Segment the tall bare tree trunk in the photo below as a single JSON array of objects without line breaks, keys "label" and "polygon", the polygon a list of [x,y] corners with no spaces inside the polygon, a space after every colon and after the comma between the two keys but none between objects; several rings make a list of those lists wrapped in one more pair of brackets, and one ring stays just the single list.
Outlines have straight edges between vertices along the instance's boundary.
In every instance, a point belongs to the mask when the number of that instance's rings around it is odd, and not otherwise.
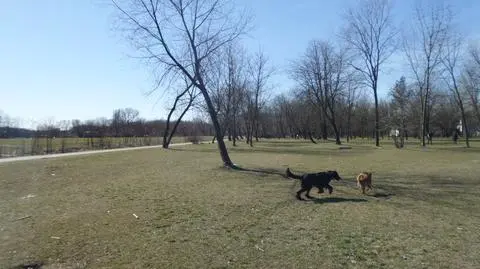
[{"label": "tall bare tree trunk", "polygon": [[237,135],[236,116],[234,113],[232,121],[233,129],[232,127],[233,131],[232,135],[233,141],[233,146],[236,146]]},{"label": "tall bare tree trunk", "polygon": [[461,111],[462,121],[464,131],[466,146],[468,148],[470,147],[469,138],[468,136],[469,132],[466,115],[464,105],[462,99],[462,97],[459,90],[454,76],[452,74],[454,92],[455,92],[458,105]]},{"label": "tall bare tree trunk", "polygon": [[337,145],[341,145],[340,134],[336,125],[335,121],[333,121],[332,124],[332,126],[334,130],[336,138],[336,143]]},{"label": "tall bare tree trunk", "polygon": [[478,104],[474,101],[476,101],[473,95],[474,94],[471,94],[470,99],[471,99],[471,103],[474,109],[475,113],[475,114],[477,117],[478,122],[480,122],[480,110]]},{"label": "tall bare tree trunk", "polygon": [[224,166],[229,167],[234,167],[234,165],[230,158],[224,141],[222,132],[221,127],[219,123],[217,115],[214,108],[213,104],[209,95],[206,88],[202,85],[200,89],[203,95],[208,108],[208,111],[210,115],[214,127],[215,133],[215,135],[220,153],[221,158],[224,164]]},{"label": "tall bare tree trunk", "polygon": [[405,138],[406,126],[406,122],[404,114],[403,113],[405,112],[402,112],[401,126],[400,135],[400,148],[403,148],[405,144]]},{"label": "tall bare tree trunk", "polygon": [[348,104],[347,119],[347,143],[349,142],[352,134],[351,129],[351,125],[352,109],[352,105],[350,104]]},{"label": "tall bare tree trunk", "polygon": [[[193,92],[189,92],[193,85],[190,83],[185,79],[186,86],[185,90],[184,90],[176,96],[174,103],[167,117],[166,126],[164,131],[162,148],[168,148],[172,138],[175,133],[177,128],[183,117],[190,108],[195,100],[196,96]],[[187,105],[177,120],[171,132],[170,133],[170,128],[171,118],[173,114],[173,113],[176,109],[178,103],[183,96],[188,93],[189,93],[190,96],[189,101]]]},{"label": "tall bare tree trunk", "polygon": [[375,143],[378,148],[380,146],[379,135],[379,129],[380,131],[379,122],[379,113],[378,100],[377,89],[377,85],[378,84],[374,83],[374,90],[375,108]]},{"label": "tall bare tree trunk", "polygon": [[323,115],[322,118],[321,128],[322,132],[322,139],[327,141],[328,137],[327,123],[325,115]]},{"label": "tall bare tree trunk", "polygon": [[258,91],[257,89],[255,96],[255,106],[254,115],[253,119],[252,124],[254,130],[254,134],[255,136],[256,142],[259,142],[258,136],[259,122],[259,112],[258,95]]},{"label": "tall bare tree trunk", "polygon": [[317,143],[314,139],[312,135],[312,132],[310,132],[308,133],[310,141],[315,144],[317,144]]},{"label": "tall bare tree trunk", "polygon": [[[167,148],[169,144],[170,144],[173,137],[182,119],[186,113],[190,108],[193,102],[192,98],[189,102],[189,103],[177,120],[175,123],[174,127],[173,127],[171,132],[170,133],[169,138],[168,136],[167,146]],[[166,148],[165,145],[164,148]]]},{"label": "tall bare tree trunk", "polygon": [[177,96],[174,102],[173,106],[168,114],[166,124],[163,137],[163,142],[162,147],[166,149],[167,148],[168,148],[170,141],[168,138],[170,129],[170,123],[171,117],[176,108],[178,102],[181,96]]},{"label": "tall bare tree trunk", "polygon": [[469,137],[469,131],[467,123],[466,115],[465,114],[465,110],[463,104],[463,103],[460,98],[459,100],[459,104],[462,116],[462,122],[464,130],[464,133],[466,145],[467,148],[470,148]]},{"label": "tall bare tree trunk", "polygon": [[[332,114],[332,115],[328,117],[328,121],[329,120],[332,127],[334,131],[335,137],[335,142],[337,145],[341,145],[340,135],[336,122],[335,117],[333,111],[333,109],[330,109]],[[325,114],[327,114],[326,112],[325,110]]]},{"label": "tall bare tree trunk", "polygon": [[[428,122],[428,106],[429,94],[430,88],[429,90],[430,84],[430,77],[428,72],[427,74],[427,78],[426,85],[425,94],[422,106],[422,119],[421,140],[421,144],[424,148],[426,146],[425,135],[426,137],[428,126],[427,127]],[[427,70],[429,70],[429,67],[427,67]]]}]

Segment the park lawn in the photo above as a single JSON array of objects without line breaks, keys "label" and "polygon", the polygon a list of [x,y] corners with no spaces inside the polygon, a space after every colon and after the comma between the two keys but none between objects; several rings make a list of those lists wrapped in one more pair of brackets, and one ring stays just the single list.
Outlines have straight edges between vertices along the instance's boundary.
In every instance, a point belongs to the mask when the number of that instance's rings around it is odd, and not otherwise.
[{"label": "park lawn", "polygon": [[[383,148],[357,145],[341,150],[333,144],[313,144],[300,141],[267,140],[250,149],[243,141],[238,148],[230,148],[231,156],[235,163],[243,168],[264,169],[271,174],[236,171],[221,168],[216,145],[190,145],[169,150],[150,149],[0,164],[0,269],[40,260],[48,265],[43,268],[480,268],[480,178],[480,144],[469,150],[458,146],[434,146],[426,150],[410,147],[400,151],[386,144]],[[299,187],[298,181],[288,180],[274,173],[283,173],[288,165],[294,173],[332,169],[336,169],[345,181],[333,182],[333,195],[313,193],[318,199],[306,202],[297,201],[294,196]],[[354,182],[354,175],[363,170],[373,170],[375,192],[368,196],[361,195]]]}]

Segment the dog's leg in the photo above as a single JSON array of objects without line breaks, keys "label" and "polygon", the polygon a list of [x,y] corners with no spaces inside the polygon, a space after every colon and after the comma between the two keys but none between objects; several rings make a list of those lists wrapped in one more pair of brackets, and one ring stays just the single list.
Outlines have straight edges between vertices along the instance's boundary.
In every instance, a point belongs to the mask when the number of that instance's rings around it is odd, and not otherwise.
[{"label": "dog's leg", "polygon": [[310,199],[314,199],[312,198],[314,197],[310,196],[310,194],[309,194],[312,187],[309,187],[307,190],[306,197]]},{"label": "dog's leg", "polygon": [[333,190],[333,187],[329,185],[328,185],[325,187],[329,190],[329,194],[332,194]]},{"label": "dog's leg", "polygon": [[297,192],[296,196],[298,200],[303,200],[305,199],[301,198],[301,193],[309,189],[305,187],[303,187]]},{"label": "dog's leg", "polygon": [[365,185],[362,184],[361,188],[362,190],[362,194],[365,194]]}]

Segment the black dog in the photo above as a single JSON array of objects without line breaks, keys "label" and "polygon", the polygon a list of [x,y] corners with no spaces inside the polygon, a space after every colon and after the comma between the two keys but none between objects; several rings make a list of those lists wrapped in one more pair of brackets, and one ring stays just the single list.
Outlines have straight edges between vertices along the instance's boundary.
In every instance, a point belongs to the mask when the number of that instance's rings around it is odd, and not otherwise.
[{"label": "black dog", "polygon": [[298,191],[296,197],[300,200],[304,200],[300,197],[301,193],[306,191],[306,197],[310,199],[314,198],[309,195],[310,190],[314,187],[317,187],[319,190],[319,194],[324,192],[323,188],[327,188],[330,195],[333,191],[333,187],[329,185],[329,184],[332,179],[341,180],[341,178],[336,171],[329,171],[314,173],[310,173],[301,175],[295,175],[291,172],[289,168],[287,168],[286,173],[287,177],[301,180],[301,189]]}]

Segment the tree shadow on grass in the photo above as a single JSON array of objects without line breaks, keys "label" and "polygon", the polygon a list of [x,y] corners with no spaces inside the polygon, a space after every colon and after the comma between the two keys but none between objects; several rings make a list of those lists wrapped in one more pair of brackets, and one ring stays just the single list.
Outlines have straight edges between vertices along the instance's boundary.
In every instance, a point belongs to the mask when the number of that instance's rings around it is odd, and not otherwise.
[{"label": "tree shadow on grass", "polygon": [[247,172],[263,175],[278,175],[284,178],[287,178],[286,174],[284,170],[275,169],[271,168],[246,168],[235,165],[233,168],[228,168],[235,171]]},{"label": "tree shadow on grass", "polygon": [[328,197],[324,198],[315,198],[305,201],[312,201],[317,204],[331,203],[348,202],[368,202],[368,200],[359,198],[350,198],[332,197]]},{"label": "tree shadow on grass", "polygon": [[394,193],[377,192],[376,192],[372,194],[366,194],[369,196],[377,198],[381,198],[388,199],[395,195]]},{"label": "tree shadow on grass", "polygon": [[10,268],[13,269],[39,269],[43,267],[44,263],[42,262],[33,262],[35,263],[21,264]]},{"label": "tree shadow on grass", "polygon": [[[280,146],[276,147],[262,146],[244,148],[240,147],[233,147],[228,149],[229,152],[236,153],[251,153],[284,154],[301,155],[324,156],[342,156],[346,155],[357,156],[363,156],[367,152],[371,151],[374,149],[359,147],[354,150],[342,148],[311,148],[303,146],[296,147],[290,146],[284,147]],[[187,147],[183,148],[168,148],[172,151],[185,152],[196,152],[209,153],[218,152],[218,149],[213,147]]]}]

